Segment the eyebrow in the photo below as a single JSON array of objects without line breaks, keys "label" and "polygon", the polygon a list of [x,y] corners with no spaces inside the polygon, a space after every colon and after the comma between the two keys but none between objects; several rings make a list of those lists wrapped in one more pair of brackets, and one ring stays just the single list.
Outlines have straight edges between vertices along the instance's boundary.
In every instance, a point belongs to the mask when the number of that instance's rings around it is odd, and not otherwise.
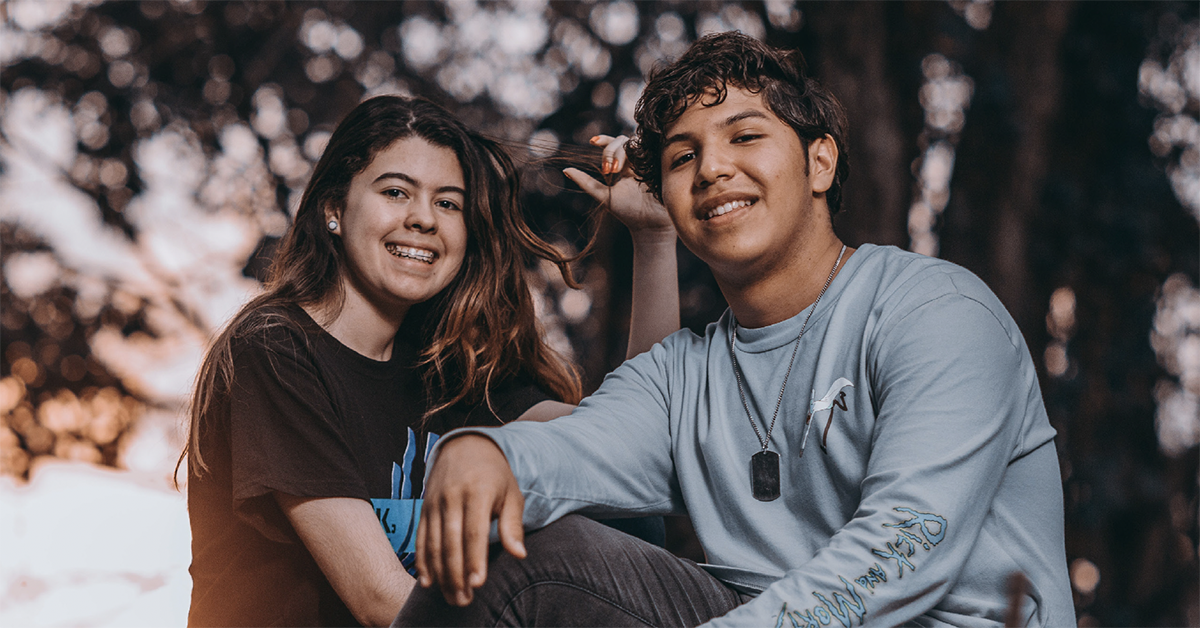
[{"label": "eyebrow", "polygon": [[[720,126],[726,128],[735,124],[740,121],[753,118],[762,119],[769,119],[765,113],[757,109],[748,109],[732,115],[722,122]],[[665,139],[663,143],[664,148],[676,142],[688,140],[693,136],[688,133],[678,133]]]},{"label": "eyebrow", "polygon": [[732,116],[726,119],[722,126],[727,127],[745,119],[754,118],[769,120],[769,118],[763,111],[756,109],[748,109]]},{"label": "eyebrow", "polygon": [[[407,174],[398,172],[385,172],[372,181],[376,183],[386,179],[399,179],[417,187],[423,186],[419,181]],[[434,190],[435,193],[444,193],[448,192],[461,194],[465,199],[466,195],[465,190],[457,186],[443,186]]]}]

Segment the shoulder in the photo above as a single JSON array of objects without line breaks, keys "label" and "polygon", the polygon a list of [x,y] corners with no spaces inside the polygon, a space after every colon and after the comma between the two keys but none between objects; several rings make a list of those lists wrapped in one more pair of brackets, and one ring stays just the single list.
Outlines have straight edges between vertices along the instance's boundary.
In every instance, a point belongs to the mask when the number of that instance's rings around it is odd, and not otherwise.
[{"label": "shoulder", "polygon": [[864,246],[860,253],[866,253],[847,290],[869,299],[881,331],[900,326],[932,327],[934,332],[948,321],[998,326],[1014,345],[1020,345],[1020,333],[1006,309],[988,286],[972,272],[951,262],[906,251],[890,246]]},{"label": "shoulder", "polygon": [[690,329],[685,328],[677,331],[666,337],[649,351],[635,358],[629,362],[643,358],[648,358],[661,365],[671,365],[671,368],[676,368],[694,359],[703,359],[707,355],[708,347],[714,339],[727,333],[722,326],[723,322],[728,318],[728,309],[717,322],[706,325],[703,335],[698,335]]},{"label": "shoulder", "polygon": [[961,294],[965,296],[995,298],[989,288],[975,275],[965,268],[948,261],[902,250],[893,246],[864,245],[856,255],[863,255],[861,262],[852,282],[858,289],[872,289],[879,294],[881,299],[893,302],[919,303],[950,294]]},{"label": "shoulder", "polygon": [[627,378],[632,376],[650,383],[660,383],[688,373],[703,372],[709,357],[710,348],[713,342],[723,346],[727,341],[729,312],[727,310],[718,321],[707,325],[703,334],[699,335],[687,328],[676,331],[655,345],[648,351],[627,360],[609,375]]},{"label": "shoulder", "polygon": [[435,415],[436,427],[432,428],[435,432],[445,433],[450,430],[462,427],[494,426],[501,425],[517,420],[525,412],[542,401],[561,401],[548,392],[538,384],[534,375],[523,368],[517,373],[497,381],[490,382],[483,398],[475,401],[462,401],[440,411]]},{"label": "shoulder", "polygon": [[727,316],[725,313],[719,321],[707,324],[703,335],[699,335],[687,328],[676,331],[663,340],[661,344],[665,351],[672,354],[685,354],[703,349],[710,342],[712,337],[720,333],[718,328]]},{"label": "shoulder", "polygon": [[298,357],[309,354],[312,350],[312,342],[320,328],[297,306],[271,305],[256,308],[237,318],[233,323],[230,332],[231,351],[235,361],[253,356],[279,356]]},{"label": "shoulder", "polygon": [[543,401],[561,401],[541,387],[532,373],[523,369],[515,376],[507,378],[490,387],[485,405],[490,406],[490,416],[502,423],[507,423],[515,420],[532,407]]}]

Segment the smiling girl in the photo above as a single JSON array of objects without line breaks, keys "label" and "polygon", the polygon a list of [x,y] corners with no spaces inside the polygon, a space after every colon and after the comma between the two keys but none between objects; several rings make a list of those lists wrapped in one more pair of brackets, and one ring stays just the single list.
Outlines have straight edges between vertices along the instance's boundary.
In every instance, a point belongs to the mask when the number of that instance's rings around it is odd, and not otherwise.
[{"label": "smiling girl", "polygon": [[[417,98],[379,97],[362,102],[336,127],[306,189],[292,226],[283,239],[264,292],[244,306],[215,341],[202,365],[193,401],[188,446],[188,498],[193,537],[191,625],[387,625],[416,583],[405,569],[420,504],[425,454],[441,434],[463,425],[493,425],[521,418],[543,420],[564,414],[581,398],[576,372],[541,340],[524,269],[535,257],[551,261],[568,277],[567,260],[528,228],[519,212],[517,173],[503,149],[467,129],[442,108]],[[634,231],[637,294],[675,294],[674,232],[661,209],[630,190],[612,196],[613,209]],[[670,302],[653,313],[635,307],[633,337],[658,339],[679,325]],[[568,174],[596,197],[608,188],[574,170]],[[621,144],[604,139],[607,160]]]}]

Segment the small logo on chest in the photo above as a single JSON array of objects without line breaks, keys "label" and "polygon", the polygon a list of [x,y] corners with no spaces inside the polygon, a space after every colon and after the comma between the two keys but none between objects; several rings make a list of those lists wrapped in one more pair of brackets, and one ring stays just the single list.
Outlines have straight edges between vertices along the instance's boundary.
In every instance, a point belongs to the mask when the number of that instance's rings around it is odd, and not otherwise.
[{"label": "small logo on chest", "polygon": [[815,389],[813,389],[810,398],[810,410],[806,420],[805,441],[813,418],[818,412],[829,411],[820,442],[821,449],[827,453],[827,440],[834,416],[833,408],[839,408],[844,412],[848,410],[844,388],[849,387],[853,388],[854,384],[846,378],[838,378],[831,386],[826,394],[819,400],[815,399]]}]

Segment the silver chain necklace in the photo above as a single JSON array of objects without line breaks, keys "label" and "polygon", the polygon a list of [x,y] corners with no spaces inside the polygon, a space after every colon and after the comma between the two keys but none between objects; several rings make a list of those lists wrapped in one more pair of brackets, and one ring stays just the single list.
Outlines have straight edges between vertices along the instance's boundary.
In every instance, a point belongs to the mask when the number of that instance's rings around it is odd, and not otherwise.
[{"label": "silver chain necklace", "polygon": [[769,444],[798,349],[800,340],[804,334],[808,323],[836,273],[847,247],[843,244],[834,265],[803,323],[799,333],[793,343],[793,349],[765,440],[761,434],[749,409],[744,390],[736,355],[735,342],[737,323],[731,311],[730,340],[730,352],[741,402],[762,449],[751,457],[751,480],[753,497],[760,501],[772,501],[780,497],[780,474],[778,454],[769,450]]}]

